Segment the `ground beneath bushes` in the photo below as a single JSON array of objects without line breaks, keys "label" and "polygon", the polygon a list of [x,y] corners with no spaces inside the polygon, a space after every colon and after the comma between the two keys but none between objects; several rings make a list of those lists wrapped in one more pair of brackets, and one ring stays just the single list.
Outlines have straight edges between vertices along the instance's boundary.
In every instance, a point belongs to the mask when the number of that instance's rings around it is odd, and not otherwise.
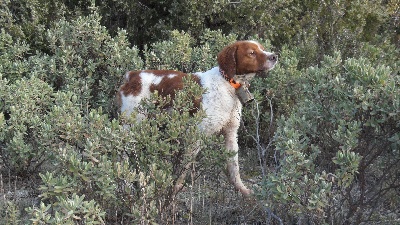
[{"label": "ground beneath bushes", "polygon": [[[23,178],[18,176],[14,176],[5,171],[1,171],[0,178],[0,209],[2,209],[6,207],[7,202],[11,202],[19,209],[21,221],[25,221],[28,220],[27,215],[25,208],[34,206],[38,206],[40,202],[38,195],[40,194],[37,189],[41,181],[39,176],[27,176]],[[2,212],[0,211],[0,217],[1,215]]]},{"label": "ground beneath bushes", "polygon": [[[174,214],[172,223],[177,225],[182,224],[268,224],[269,215],[257,201],[243,198],[241,194],[235,190],[228,180],[224,173],[215,172],[219,174],[209,174],[196,179],[192,182],[189,174],[185,190],[179,193],[174,204],[173,212]],[[29,219],[27,214],[25,208],[39,205],[40,201],[38,187],[41,182],[40,176],[25,176],[24,178],[11,175],[6,171],[2,170],[0,177],[0,209],[4,207],[7,201],[13,202],[20,210],[21,221],[26,221]],[[257,182],[257,178],[252,178],[250,180],[246,174],[255,174],[256,168],[245,166],[246,162],[240,162],[242,173],[245,183],[249,186]]]},{"label": "ground beneath bushes", "polygon": [[[188,176],[185,190],[177,195],[175,218],[174,224],[202,224],[239,224],[243,225],[248,224],[255,224],[259,225],[266,224],[275,224],[276,220],[273,219],[261,202],[254,199],[247,199],[242,196],[240,192],[236,191],[233,186],[228,181],[228,179],[223,172],[217,172],[213,174],[208,172],[206,176],[197,178],[192,184],[190,174]],[[250,188],[258,184],[261,180],[261,169],[258,165],[258,156],[256,150],[248,150],[239,152],[241,177],[246,185]]]},{"label": "ground beneath bushes", "polygon": [[258,224],[270,224],[268,212],[264,209],[261,203],[253,199],[244,199],[241,194],[233,189],[233,186],[227,182],[227,178],[221,174],[216,180],[212,178],[206,177],[198,179],[194,186],[190,186],[183,192],[178,195],[177,203],[179,206],[177,208],[176,224]]},{"label": "ground beneath bushes", "polygon": [[[268,213],[268,209],[263,206],[262,202],[250,199],[244,199],[241,194],[234,189],[223,172],[219,171],[209,171],[204,175],[199,177],[195,170],[193,173],[197,175],[195,180],[188,175],[185,189],[178,194],[172,206],[171,214],[165,215],[160,215],[168,218],[168,222],[162,224],[174,224],[178,225],[189,224],[200,225],[211,224],[236,225],[255,224],[259,225],[268,224],[279,224],[278,220]],[[13,176],[7,171],[0,169],[0,224],[5,221],[2,221],[3,212],[7,202],[14,202],[20,212],[21,224],[26,224],[29,218],[24,208],[26,208],[39,205],[40,201],[38,188],[41,182],[40,176],[27,175],[23,177]],[[240,156],[241,175],[245,183],[248,187],[254,187],[261,180],[260,173],[261,169],[258,165],[257,154],[255,151],[247,151]],[[388,202],[388,207],[382,207],[382,210],[375,212],[375,221],[383,221],[378,224],[400,224],[400,209],[395,206],[391,206]],[[390,222],[386,221],[390,217]]]}]

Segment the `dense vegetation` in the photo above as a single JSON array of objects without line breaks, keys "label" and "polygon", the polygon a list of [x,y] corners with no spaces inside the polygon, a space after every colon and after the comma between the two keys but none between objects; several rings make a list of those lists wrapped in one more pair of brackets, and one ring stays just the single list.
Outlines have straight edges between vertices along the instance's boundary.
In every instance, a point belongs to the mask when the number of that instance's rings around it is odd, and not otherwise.
[{"label": "dense vegetation", "polygon": [[[242,223],[277,224],[399,224],[400,218],[400,3],[396,0],[372,0],[356,1],[346,0],[208,1],[178,0],[146,1],[114,0],[110,1],[3,0],[0,6],[0,224],[188,224],[238,224]],[[245,107],[239,140],[242,174],[255,191],[254,199],[243,200],[226,181],[223,172],[225,159],[230,156],[225,152],[222,137],[204,137],[195,127],[204,115],[202,111],[190,117],[191,99],[202,94],[203,90],[188,80],[186,89],[178,94],[172,112],[159,110],[169,101],[156,96],[142,104],[150,113],[149,119],[127,129],[121,126],[122,122],[131,119],[118,116],[114,98],[125,71],[137,69],[175,69],[187,72],[203,71],[216,65],[216,55],[223,46],[239,39],[255,39],[279,54],[279,64],[265,77],[254,80],[251,88],[257,100]],[[170,189],[178,176],[189,168],[186,188],[175,197]],[[200,147],[202,152],[196,158],[190,157],[191,149]]]}]

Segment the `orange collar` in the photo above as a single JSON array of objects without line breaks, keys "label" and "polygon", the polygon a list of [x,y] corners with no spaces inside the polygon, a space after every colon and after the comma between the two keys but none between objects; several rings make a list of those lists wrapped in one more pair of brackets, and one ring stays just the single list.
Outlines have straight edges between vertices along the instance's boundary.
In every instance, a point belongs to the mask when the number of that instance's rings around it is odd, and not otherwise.
[{"label": "orange collar", "polygon": [[236,89],[238,89],[241,85],[241,84],[236,82],[232,77],[229,81],[230,85]]},{"label": "orange collar", "polygon": [[233,78],[229,78],[226,74],[225,71],[224,71],[220,68],[219,70],[221,74],[225,79],[226,80],[228,81],[233,88],[238,89],[241,85],[240,83],[236,82]]}]

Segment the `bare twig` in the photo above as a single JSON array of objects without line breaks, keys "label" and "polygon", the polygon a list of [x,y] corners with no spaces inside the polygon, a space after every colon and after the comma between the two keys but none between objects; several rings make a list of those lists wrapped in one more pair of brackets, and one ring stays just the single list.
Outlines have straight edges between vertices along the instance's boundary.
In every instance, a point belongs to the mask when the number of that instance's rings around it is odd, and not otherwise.
[{"label": "bare twig", "polygon": [[[257,145],[257,149],[259,161],[262,172],[263,177],[266,177],[266,173],[265,168],[263,162],[263,153],[264,151],[262,145],[261,147],[259,131],[260,127],[260,121],[259,116],[260,118],[259,106],[258,102],[255,102],[256,112],[255,118],[256,130],[256,136],[251,135],[251,136],[256,143]],[[253,115],[254,117],[254,112]]]},{"label": "bare twig", "polygon": [[192,162],[191,178],[190,195],[190,224],[192,225],[193,223],[193,207],[194,201],[193,203],[194,198],[193,193],[194,189],[195,173],[195,164],[193,163]]},{"label": "bare twig", "polygon": [[[255,142],[257,147],[257,151],[260,165],[262,172],[263,177],[266,177],[266,169],[265,158],[268,151],[272,145],[274,138],[270,139],[269,143],[268,143],[267,147],[263,147],[260,140],[260,132],[259,134],[260,128],[260,115],[259,104],[256,100],[255,103],[255,112],[253,109],[253,116],[255,119],[255,124],[256,126],[255,131],[255,135],[250,135]],[[268,132],[269,136],[271,136],[271,133],[274,116],[273,112],[272,101],[267,97],[266,97],[269,103],[270,109],[270,122]]]},{"label": "bare twig", "polygon": [[[268,131],[268,135],[271,136],[272,125],[273,123],[274,116],[272,104],[272,100],[267,97],[269,96],[266,96],[267,101],[268,100],[270,108],[270,122]],[[267,151],[271,146],[273,142],[274,138],[271,139],[273,140],[270,140],[266,148],[263,149],[262,156],[265,157]]]}]

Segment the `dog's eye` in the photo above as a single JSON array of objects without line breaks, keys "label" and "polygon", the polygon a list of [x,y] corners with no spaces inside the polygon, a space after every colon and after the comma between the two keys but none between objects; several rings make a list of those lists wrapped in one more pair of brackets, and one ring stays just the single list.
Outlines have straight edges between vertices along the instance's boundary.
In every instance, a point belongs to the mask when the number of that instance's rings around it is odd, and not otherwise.
[{"label": "dog's eye", "polygon": [[249,54],[253,56],[254,54],[255,56],[255,51],[251,51]]}]

